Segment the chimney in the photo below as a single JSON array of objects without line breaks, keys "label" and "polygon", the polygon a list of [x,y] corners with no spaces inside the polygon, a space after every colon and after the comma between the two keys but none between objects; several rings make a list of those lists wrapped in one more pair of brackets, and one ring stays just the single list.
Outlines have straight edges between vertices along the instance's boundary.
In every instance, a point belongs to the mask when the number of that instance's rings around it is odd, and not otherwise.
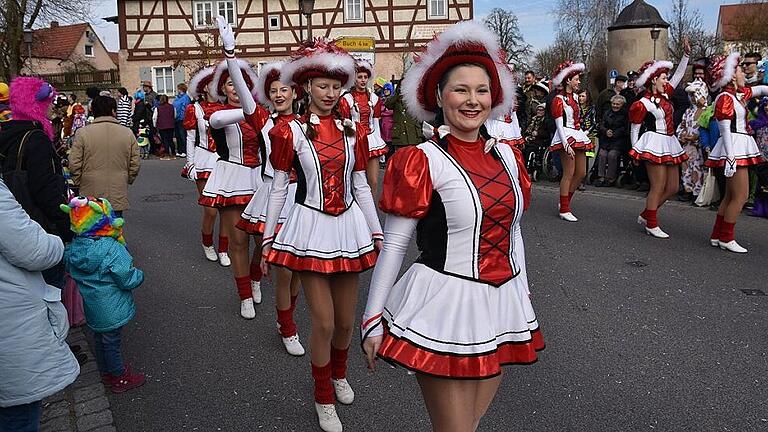
[{"label": "chimney", "polygon": [[59,22],[57,21],[51,21],[50,24],[50,28],[58,28],[59,26]]}]

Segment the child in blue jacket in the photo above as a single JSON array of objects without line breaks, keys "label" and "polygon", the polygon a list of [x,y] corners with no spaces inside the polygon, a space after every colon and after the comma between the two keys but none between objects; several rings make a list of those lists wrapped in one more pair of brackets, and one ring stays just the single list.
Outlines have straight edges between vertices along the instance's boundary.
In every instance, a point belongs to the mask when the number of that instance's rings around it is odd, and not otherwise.
[{"label": "child in blue jacket", "polygon": [[75,197],[66,205],[61,205],[61,209],[70,216],[71,228],[77,236],[66,248],[64,258],[67,270],[78,285],[83,301],[87,323],[94,333],[95,356],[104,384],[110,387],[113,393],[121,393],[145,384],[145,376],[141,373],[133,373],[129,367],[123,363],[121,352],[121,329],[136,315],[132,291],[144,281],[143,272],[132,266],[132,258],[126,248],[122,233],[123,219],[116,217],[110,203],[105,198]]}]

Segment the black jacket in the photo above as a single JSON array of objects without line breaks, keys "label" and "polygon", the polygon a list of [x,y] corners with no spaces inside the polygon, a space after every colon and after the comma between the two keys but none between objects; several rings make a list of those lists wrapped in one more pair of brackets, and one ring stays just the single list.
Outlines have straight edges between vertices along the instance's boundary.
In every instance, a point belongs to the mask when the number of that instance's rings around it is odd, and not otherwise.
[{"label": "black jacket", "polygon": [[[28,177],[28,185],[34,204],[47,220],[35,220],[49,233],[59,236],[65,242],[71,241],[73,234],[70,227],[69,216],[60,210],[59,205],[67,203],[66,189],[61,162],[55,151],[51,142],[38,122],[19,120],[13,120],[2,124],[0,131],[0,172],[4,173],[15,170],[19,146],[26,132],[36,130],[27,137],[22,153],[22,169],[27,171]],[[24,209],[30,214],[37,213],[28,209]]]},{"label": "black jacket", "polygon": [[[611,150],[628,151],[629,128],[627,111],[624,109],[615,112],[610,108],[603,113],[602,120],[599,125],[600,150]],[[606,133],[609,129],[613,131],[613,137],[607,137]]]}]

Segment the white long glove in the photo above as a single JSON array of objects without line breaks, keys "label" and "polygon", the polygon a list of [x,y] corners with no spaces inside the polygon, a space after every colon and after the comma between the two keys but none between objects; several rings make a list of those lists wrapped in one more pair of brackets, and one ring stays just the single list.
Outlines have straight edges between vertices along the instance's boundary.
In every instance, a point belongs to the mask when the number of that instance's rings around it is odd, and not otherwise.
[{"label": "white long glove", "polygon": [[383,240],[383,238],[381,226],[373,199],[371,190],[367,180],[366,171],[355,171],[353,174],[353,192],[356,200],[368,224],[373,239]]},{"label": "white long glove", "polygon": [[367,302],[361,325],[361,339],[364,340],[369,337],[379,336],[383,334],[383,329],[380,324],[382,313],[390,291],[396,280],[418,220],[395,215],[387,215],[385,229],[386,240],[377,261],[371,280]]},{"label": "white long glove", "polygon": [[288,192],[289,180],[289,173],[275,169],[268,204],[267,206],[266,219],[262,245],[272,244],[279,217],[285,204]]},{"label": "white long glove", "polygon": [[234,33],[230,25],[223,16],[217,16],[217,22],[224,53],[227,60],[228,71],[238,96],[243,112],[247,115],[253,114],[257,106],[252,94],[246,83],[239,65],[235,57],[235,38]]},{"label": "white long glove", "polygon": [[572,157],[576,154],[575,153],[568,141],[567,134],[566,134],[563,120],[562,116],[555,118],[556,132],[559,136],[564,149],[567,154]]},{"label": "white long glove", "polygon": [[639,139],[639,134],[641,127],[641,125],[632,123],[630,127],[630,142],[633,149],[636,145]]},{"label": "white long glove", "polygon": [[689,60],[688,54],[684,54],[684,56],[682,57],[674,74],[669,80],[669,84],[675,89],[681,81],[685,74]]},{"label": "white long glove", "polygon": [[728,119],[724,120],[719,120],[718,125],[725,149],[726,155],[725,171],[724,173],[726,177],[732,177],[736,172],[737,167],[736,163],[735,152],[733,146],[731,128],[731,120]]}]

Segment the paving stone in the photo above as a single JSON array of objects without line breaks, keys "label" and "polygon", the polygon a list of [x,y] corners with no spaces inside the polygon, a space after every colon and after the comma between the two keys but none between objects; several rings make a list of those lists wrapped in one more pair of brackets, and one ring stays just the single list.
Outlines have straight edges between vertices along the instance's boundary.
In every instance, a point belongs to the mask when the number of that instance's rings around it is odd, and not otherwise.
[{"label": "paving stone", "polygon": [[108,399],[103,396],[75,405],[75,413],[78,418],[84,415],[91,414],[107,409],[110,405]]},{"label": "paving stone", "polygon": [[44,399],[44,403],[53,403],[67,399],[68,395],[67,391],[68,390],[64,389]]},{"label": "paving stone", "polygon": [[82,374],[78,378],[72,385],[73,388],[80,388],[90,386],[101,382],[101,375],[97,372],[92,372],[88,373]]},{"label": "paving stone", "polygon": [[106,426],[100,427],[90,432],[115,432],[117,431],[115,427],[110,425],[111,426]]},{"label": "paving stone", "polygon": [[64,400],[57,402],[44,406],[43,413],[41,419],[42,422],[45,422],[51,419],[62,416],[66,415],[68,416],[70,412],[70,407],[68,401]]},{"label": "paving stone", "polygon": [[98,367],[95,361],[90,361],[81,366],[81,375],[96,371],[98,370]]},{"label": "paving stone", "polygon": [[73,391],[74,400],[76,404],[93,399],[100,396],[103,396],[104,392],[103,384],[99,383],[90,385],[86,387],[80,388]]},{"label": "paving stone", "polygon": [[79,432],[83,432],[90,431],[99,427],[112,425],[113,419],[111,412],[108,410],[82,416],[77,419],[77,427]]},{"label": "paving stone", "polygon": [[68,432],[72,430],[70,423],[70,416],[65,416],[53,418],[46,422],[41,425],[41,432]]}]

